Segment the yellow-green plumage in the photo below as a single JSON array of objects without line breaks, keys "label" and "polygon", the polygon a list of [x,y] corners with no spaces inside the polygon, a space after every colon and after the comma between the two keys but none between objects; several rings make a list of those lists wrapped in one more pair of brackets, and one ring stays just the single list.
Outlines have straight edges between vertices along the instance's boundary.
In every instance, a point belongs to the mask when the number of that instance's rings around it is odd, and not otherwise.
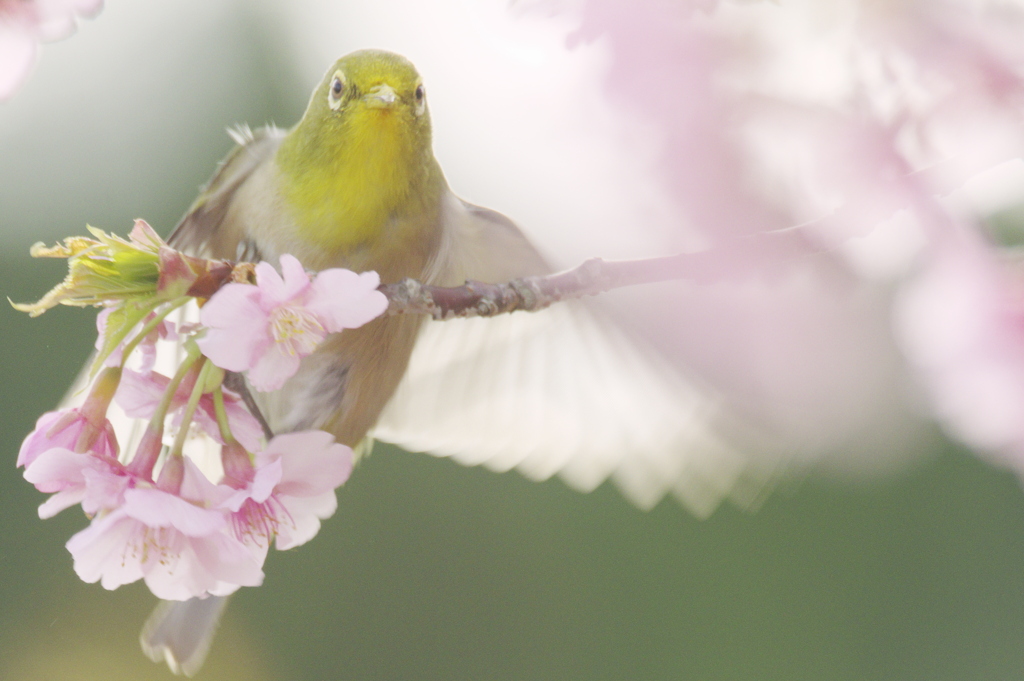
[{"label": "yellow-green plumage", "polygon": [[[282,179],[284,197],[293,210],[299,236],[341,257],[357,249],[372,249],[374,258],[386,259],[388,252],[414,244],[434,232],[445,182],[432,153],[429,114],[415,96],[422,83],[413,65],[403,58],[386,52],[361,51],[340,59],[314,92],[304,118],[286,137],[277,152],[276,163]],[[335,73],[344,77],[344,89],[337,110],[330,109],[329,96]],[[392,104],[383,106],[370,93],[381,86],[388,86],[398,98]]]}]

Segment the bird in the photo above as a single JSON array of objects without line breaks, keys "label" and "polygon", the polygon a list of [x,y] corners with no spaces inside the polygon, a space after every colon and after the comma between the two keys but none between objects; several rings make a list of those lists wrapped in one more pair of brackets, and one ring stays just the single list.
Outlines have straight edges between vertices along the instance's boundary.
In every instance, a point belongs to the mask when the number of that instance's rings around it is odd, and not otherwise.
[{"label": "bird", "polygon": [[[702,515],[741,485],[747,470],[743,456],[719,433],[722,408],[706,390],[612,322],[594,304],[558,304],[543,313],[435,322],[413,315],[386,316],[327,339],[280,390],[256,397],[272,432],[325,429],[341,443],[365,452],[374,439],[500,470],[516,469],[536,480],[559,474],[572,486],[586,492],[610,477],[637,506],[650,507],[668,492]],[[433,152],[430,113],[423,79],[408,59],[384,50],[360,50],[337,59],[314,89],[304,114],[292,129],[242,127],[232,132],[236,143],[168,239],[170,246],[202,257],[277,264],[280,255],[292,254],[311,271],[334,267],[377,272],[383,284],[409,277],[431,285],[454,286],[472,280],[494,283],[551,272],[553,267],[509,217],[461,199],[451,190]],[[142,630],[142,647],[153,660],[165,660],[174,671],[191,675],[201,666],[225,602],[220,597],[161,603]]]}]

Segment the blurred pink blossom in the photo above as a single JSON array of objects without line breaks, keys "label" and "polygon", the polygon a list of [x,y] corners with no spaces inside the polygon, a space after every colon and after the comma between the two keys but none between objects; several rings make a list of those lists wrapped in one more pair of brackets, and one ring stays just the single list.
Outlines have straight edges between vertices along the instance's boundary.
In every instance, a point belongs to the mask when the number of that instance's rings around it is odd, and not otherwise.
[{"label": "blurred pink blossom", "polygon": [[1024,476],[1024,299],[1024,266],[1018,257],[1000,253],[968,227],[948,234],[935,243],[933,255],[922,272],[903,288],[896,310],[897,325],[907,357],[918,369],[937,416],[951,434],[988,457],[1011,466]]},{"label": "blurred pink blossom", "polygon": [[1024,99],[1024,7],[1004,2],[898,0],[885,3],[833,0],[810,3],[755,3],[586,0],[579,6],[579,28],[567,38],[570,48],[582,42],[605,40],[612,57],[605,77],[609,105],[631,111],[653,126],[660,138],[659,172],[665,187],[689,219],[687,225],[715,244],[733,235],[806,225],[802,231],[832,244],[867,232],[902,208],[914,208],[936,191],[948,192],[972,175],[1024,152],[1024,132],[1017,122]]},{"label": "blurred pink blossom", "polygon": [[338,269],[322,270],[312,282],[297,258],[286,254],[280,257],[281,275],[269,263],[261,262],[256,267],[257,286],[231,283],[220,289],[201,309],[201,322],[209,329],[198,341],[201,351],[218,366],[229,371],[246,371],[251,385],[258,391],[276,390],[298,370],[301,358],[312,353],[327,334],[362,325],[383,313],[387,306],[387,299],[378,291],[379,277],[372,272],[360,274]]},{"label": "blurred pink blossom", "polygon": [[[656,141],[654,177],[684,220],[657,225],[682,250],[705,249],[718,268],[702,276],[701,285],[664,285],[657,294],[629,291],[625,315],[673,358],[726,394],[731,406],[789,441],[818,452],[850,446],[860,453],[909,449],[899,433],[915,432],[911,373],[923,367],[918,345],[896,345],[891,322],[891,293],[923,267],[933,277],[976,277],[958,299],[971,292],[988,301],[1013,299],[1004,261],[980,241],[964,253],[946,253],[963,223],[941,199],[986,169],[1024,153],[1024,5],[992,0],[901,0],[883,3],[842,0],[784,3],[686,2],[591,0],[575,3],[550,0],[534,3],[578,17],[577,29],[567,36],[568,47],[599,43],[609,52],[604,82],[608,107],[625,113],[624,125],[647,125]],[[957,371],[931,363],[926,380],[938,400],[935,416],[975,446],[1011,440],[1010,413],[1020,414],[1016,398],[994,411],[966,404],[964,358]],[[971,358],[971,380],[1008,396],[1014,373],[992,371],[1018,350],[1004,322],[977,327]],[[930,286],[916,281],[913,307],[923,309]],[[900,312],[900,337],[919,336],[907,330],[909,312]],[[904,347],[913,359],[908,367],[899,353]],[[786,457],[801,447],[782,444]]]},{"label": "blurred pink blossom", "polygon": [[49,42],[68,37],[75,29],[77,17],[91,17],[96,15],[103,6],[103,0],[0,0],[0,101],[9,98],[27,77],[35,60],[39,42]]}]

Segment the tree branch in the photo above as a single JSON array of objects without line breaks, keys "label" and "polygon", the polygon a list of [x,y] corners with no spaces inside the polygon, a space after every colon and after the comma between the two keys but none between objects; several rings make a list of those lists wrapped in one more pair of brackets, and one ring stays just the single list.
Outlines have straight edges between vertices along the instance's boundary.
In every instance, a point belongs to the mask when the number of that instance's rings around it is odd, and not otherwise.
[{"label": "tree branch", "polygon": [[615,288],[633,285],[681,279],[690,275],[683,266],[696,256],[680,255],[625,261],[605,261],[599,258],[590,259],[573,269],[551,275],[520,278],[499,285],[472,281],[458,287],[443,287],[427,285],[408,278],[394,284],[380,285],[379,290],[389,298],[388,315],[407,314],[429,314],[435,320],[472,317],[488,317],[515,311],[540,311],[559,301],[599,294]]}]

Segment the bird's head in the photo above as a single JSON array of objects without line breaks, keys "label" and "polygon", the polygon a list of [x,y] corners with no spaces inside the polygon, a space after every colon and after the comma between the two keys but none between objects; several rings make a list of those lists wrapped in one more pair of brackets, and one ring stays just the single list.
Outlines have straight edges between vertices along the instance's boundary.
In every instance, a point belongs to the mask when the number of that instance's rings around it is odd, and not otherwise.
[{"label": "bird's head", "polygon": [[412,63],[400,55],[380,50],[361,50],[346,55],[333,64],[313,93],[307,110],[299,127],[303,133],[315,138],[320,145],[338,150],[371,140],[400,143],[408,152],[425,151],[430,149],[430,121],[422,79]]}]

